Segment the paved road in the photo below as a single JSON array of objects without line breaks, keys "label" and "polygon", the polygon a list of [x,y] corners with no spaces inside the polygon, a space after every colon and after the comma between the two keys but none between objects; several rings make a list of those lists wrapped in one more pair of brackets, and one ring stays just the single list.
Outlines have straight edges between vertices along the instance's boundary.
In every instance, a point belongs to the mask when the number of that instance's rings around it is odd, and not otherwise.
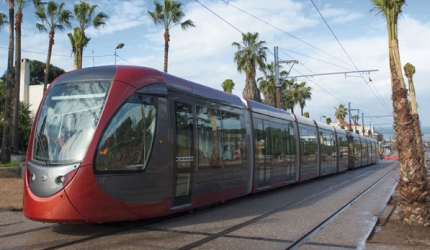
[{"label": "paved road", "polygon": [[201,209],[191,214],[184,214],[155,223],[151,220],[100,225],[60,225],[30,221],[23,217],[21,212],[0,211],[0,249],[171,249],[285,249],[312,229],[320,224],[350,201],[359,196],[353,203],[349,205],[321,229],[313,233],[310,237],[299,249],[366,249],[365,241],[375,225],[378,215],[384,207],[394,190],[398,174],[396,161],[383,161],[378,164],[271,191],[261,193],[228,202],[217,207]]}]

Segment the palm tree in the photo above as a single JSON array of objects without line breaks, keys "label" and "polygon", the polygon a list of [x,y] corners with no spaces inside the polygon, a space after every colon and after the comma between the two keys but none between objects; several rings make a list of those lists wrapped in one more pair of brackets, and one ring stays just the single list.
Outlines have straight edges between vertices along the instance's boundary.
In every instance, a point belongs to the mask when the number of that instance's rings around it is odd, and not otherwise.
[{"label": "palm tree", "polygon": [[19,143],[18,127],[19,119],[19,105],[20,81],[21,59],[21,27],[23,20],[23,12],[22,12],[25,7],[29,5],[30,1],[28,0],[15,0],[17,8],[15,16],[15,73],[14,77],[15,81],[14,87],[13,108],[11,136],[11,153],[19,153],[18,143]]},{"label": "palm tree", "polygon": [[276,88],[275,71],[274,62],[270,62],[272,63],[268,64],[263,68],[261,70],[264,76],[258,78],[257,80],[258,86],[261,92],[263,93],[264,99],[265,104],[274,107],[276,107]]},{"label": "palm tree", "polygon": [[233,41],[232,46],[236,47],[238,51],[234,55],[234,60],[237,64],[237,69],[239,73],[245,71],[246,75],[246,80],[244,89],[242,94],[244,98],[247,98],[259,102],[261,102],[260,92],[256,84],[256,69],[257,65],[261,70],[265,66],[266,54],[267,47],[264,47],[265,41],[258,41],[258,33],[249,33],[242,34],[242,43],[234,42]]},{"label": "palm tree", "polygon": [[227,79],[222,83],[222,87],[224,91],[225,92],[226,92],[231,94],[233,89],[234,89],[235,84],[232,79]]},{"label": "palm tree", "polygon": [[354,132],[358,134],[357,127],[358,120],[360,119],[359,115],[354,115],[352,116],[351,117],[352,121],[353,120],[355,126],[355,130]]},{"label": "palm tree", "polygon": [[301,109],[301,114],[303,117],[303,110],[306,104],[306,100],[311,100],[312,95],[311,90],[312,92],[312,88],[310,86],[306,86],[306,82],[302,82],[299,84],[294,85],[293,94],[295,102],[299,104]]},{"label": "palm tree", "polygon": [[340,127],[345,120],[346,115],[348,114],[348,110],[343,104],[339,104],[338,108],[334,107],[335,109],[336,110],[334,115],[338,122],[338,123]]},{"label": "palm tree", "polygon": [[182,29],[186,30],[191,27],[195,27],[193,21],[189,19],[183,22],[180,21],[186,16],[181,9],[183,3],[170,0],[164,0],[164,5],[161,5],[158,1],[154,1],[155,8],[154,12],[148,11],[149,16],[156,26],[161,25],[164,27],[164,40],[165,44],[164,49],[164,72],[168,72],[168,55],[170,36],[169,30],[175,26],[180,24]]},{"label": "palm tree", "polygon": [[409,89],[409,93],[411,101],[410,100],[411,106],[411,113],[413,120],[413,125],[415,140],[417,147],[418,155],[420,163],[425,165],[424,159],[425,159],[424,151],[423,147],[418,146],[423,144],[422,140],[420,124],[418,112],[417,107],[418,107],[416,99],[416,95],[413,80],[413,75],[416,73],[415,68],[412,64],[408,63],[404,66],[404,71],[406,76],[408,80]]},{"label": "palm tree", "polygon": [[296,83],[294,78],[291,78],[291,79],[283,81],[284,88],[282,92],[283,108],[284,110],[290,109],[290,111],[293,115],[294,113],[294,107],[296,103],[295,101],[294,94],[293,90]]},{"label": "palm tree", "polygon": [[9,0],[9,36],[8,57],[7,76],[5,80],[6,90],[5,96],[4,113],[3,133],[2,138],[2,144],[1,159],[2,163],[6,163],[10,162],[11,155],[10,148],[10,138],[11,116],[11,107],[12,91],[13,69],[13,62],[14,40],[14,31],[13,33],[14,25],[14,0]]},{"label": "palm tree", "polygon": [[411,100],[411,111],[412,115],[417,114],[418,114],[417,108],[416,95],[414,86],[413,81],[413,75],[416,73],[415,68],[412,64],[408,63],[406,65],[405,63],[404,70],[405,76],[407,77],[409,85],[409,93]]},{"label": "palm tree", "polygon": [[77,65],[73,65],[81,70],[82,66],[83,52],[84,48],[88,43],[90,39],[85,36],[85,30],[90,27],[98,28],[105,25],[107,20],[109,16],[103,12],[95,13],[95,9],[99,6],[97,5],[91,5],[87,2],[82,2],[82,0],[80,2],[74,5],[74,13],[75,17],[78,22],[79,26],[79,32],[75,31],[73,35],[82,39],[74,40],[75,44],[74,45],[76,49],[74,49],[72,43],[72,50],[76,54],[77,52]]},{"label": "palm tree", "polygon": [[[265,104],[270,105],[268,106],[276,107],[276,89],[275,64],[276,63],[272,62],[268,64],[263,68],[261,70],[264,76],[258,78],[257,80],[260,91],[263,93],[264,97]],[[281,79],[285,78],[285,77],[288,73],[284,70],[279,73]],[[281,90],[286,89],[287,83],[286,85],[285,81],[281,81],[281,87],[280,85]]]},{"label": "palm tree", "polygon": [[423,146],[416,144],[415,138],[422,135],[414,135],[413,120],[408,106],[407,95],[407,90],[402,76],[400,59],[398,42],[397,21],[405,0],[371,0],[374,6],[372,10],[376,10],[385,16],[387,24],[389,48],[389,60],[391,79],[395,138],[398,146],[399,178],[398,185],[398,190],[402,198],[400,205],[401,210],[398,214],[402,222],[412,226],[430,226],[428,204],[429,196],[427,192],[426,171],[425,165],[420,161],[417,148]]},{"label": "palm tree", "polygon": [[[49,1],[48,3],[42,3],[41,0],[33,0],[36,10],[35,14],[37,18],[42,22],[40,23],[36,23],[36,26],[40,32],[47,32],[49,28],[48,56],[47,54],[45,71],[44,84],[44,90],[45,92],[48,84],[49,68],[52,50],[54,43],[55,30],[59,30],[61,31],[65,29],[64,25],[69,28],[71,27],[70,19],[74,18],[69,10],[64,10],[63,8],[65,4],[64,2],[60,4],[53,1]],[[45,11],[44,4],[46,4],[46,9]]]},{"label": "palm tree", "polygon": [[332,121],[330,117],[327,117],[326,120],[326,124],[330,125],[330,124]]},{"label": "palm tree", "polygon": [[74,29],[74,33],[69,33],[67,34],[69,38],[72,48],[72,52],[74,59],[73,69],[77,69],[82,68],[82,64],[80,62],[80,58],[82,58],[82,56],[81,51],[82,53],[81,47],[86,47],[89,42],[91,39],[83,35],[79,27],[75,27]]}]

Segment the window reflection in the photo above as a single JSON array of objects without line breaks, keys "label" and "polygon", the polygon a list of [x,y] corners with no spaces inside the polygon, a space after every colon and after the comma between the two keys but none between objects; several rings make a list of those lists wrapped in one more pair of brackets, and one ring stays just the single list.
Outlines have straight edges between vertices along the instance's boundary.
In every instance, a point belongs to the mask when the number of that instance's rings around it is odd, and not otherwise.
[{"label": "window reflection", "polygon": [[220,138],[221,124],[220,117],[217,111],[209,108],[203,107],[196,107],[198,129],[199,147],[199,168],[220,168],[221,161],[220,160],[220,152],[224,152],[224,148],[221,148]]},{"label": "window reflection", "polygon": [[36,125],[36,129],[34,147],[34,159],[54,164],[75,161],[81,161],[85,154],[88,146],[92,139],[102,109],[104,104],[107,92],[110,86],[110,82],[89,82],[71,83],[55,85],[50,89],[41,107],[41,111]]},{"label": "window reflection", "polygon": [[125,102],[112,119],[104,133],[97,149],[96,166],[96,171],[120,171],[141,170],[145,169],[147,164],[153,143],[156,124],[156,98],[147,96],[142,96],[134,95]]}]

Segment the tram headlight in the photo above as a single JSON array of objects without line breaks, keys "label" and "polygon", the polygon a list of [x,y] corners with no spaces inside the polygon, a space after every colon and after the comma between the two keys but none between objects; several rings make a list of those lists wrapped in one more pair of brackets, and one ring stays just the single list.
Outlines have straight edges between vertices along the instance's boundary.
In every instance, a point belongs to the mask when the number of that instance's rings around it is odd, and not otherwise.
[{"label": "tram headlight", "polygon": [[77,169],[75,169],[71,171],[70,172],[63,176],[59,176],[56,178],[56,182],[60,184],[60,182],[63,186],[63,187],[67,185],[73,178],[76,175]]},{"label": "tram headlight", "polygon": [[59,176],[56,178],[56,182],[59,183],[63,183],[65,178],[63,177],[65,176]]}]

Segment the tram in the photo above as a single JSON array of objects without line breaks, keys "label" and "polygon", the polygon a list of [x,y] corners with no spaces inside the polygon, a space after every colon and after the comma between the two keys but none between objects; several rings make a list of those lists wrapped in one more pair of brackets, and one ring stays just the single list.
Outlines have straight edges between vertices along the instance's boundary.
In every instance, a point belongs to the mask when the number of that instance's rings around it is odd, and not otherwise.
[{"label": "tram", "polygon": [[136,220],[167,215],[225,201],[247,195],[375,163],[378,159],[378,145],[375,140],[355,134],[303,117],[195,83],[150,68],[116,65],[87,68],[66,73],[59,77],[52,83],[44,97],[37,113],[29,140],[24,179],[23,212],[27,218],[38,221],[64,223],[99,223]]}]

